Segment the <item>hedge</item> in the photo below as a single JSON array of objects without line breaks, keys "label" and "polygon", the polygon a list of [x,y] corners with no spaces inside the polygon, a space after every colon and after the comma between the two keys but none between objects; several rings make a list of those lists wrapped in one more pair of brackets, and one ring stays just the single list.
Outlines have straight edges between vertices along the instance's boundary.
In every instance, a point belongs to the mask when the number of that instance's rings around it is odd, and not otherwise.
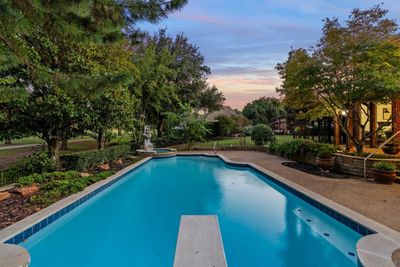
[{"label": "hedge", "polygon": [[119,146],[115,146],[107,148],[102,150],[86,151],[79,152],[63,155],[60,158],[61,165],[65,168],[75,170],[82,171],[87,170],[96,166],[104,163],[109,162],[125,157],[129,155],[131,151],[130,145],[121,145]]},{"label": "hedge", "polygon": [[302,139],[298,139],[292,141],[281,143],[275,142],[270,144],[269,148],[270,152],[275,152],[288,158],[300,156],[311,156],[315,157],[321,151],[333,153],[337,151],[337,147],[331,144],[316,143],[310,140]]}]

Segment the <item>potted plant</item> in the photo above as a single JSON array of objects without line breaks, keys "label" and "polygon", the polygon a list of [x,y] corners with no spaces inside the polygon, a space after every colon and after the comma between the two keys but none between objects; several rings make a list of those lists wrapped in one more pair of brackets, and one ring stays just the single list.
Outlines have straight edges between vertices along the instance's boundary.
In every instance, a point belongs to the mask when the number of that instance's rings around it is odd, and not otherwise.
[{"label": "potted plant", "polygon": [[382,162],[377,162],[373,164],[373,173],[375,181],[379,183],[388,184],[393,184],[394,180],[396,179],[397,173],[397,168],[394,164],[386,162],[380,161]]},{"label": "potted plant", "polygon": [[383,152],[386,154],[392,155],[396,155],[400,153],[400,148],[398,144],[388,143],[389,144],[385,144],[382,148]]},{"label": "potted plant", "polygon": [[327,151],[321,151],[317,154],[316,161],[317,166],[325,170],[328,170],[334,167],[335,163],[334,157],[333,156],[331,152]]}]

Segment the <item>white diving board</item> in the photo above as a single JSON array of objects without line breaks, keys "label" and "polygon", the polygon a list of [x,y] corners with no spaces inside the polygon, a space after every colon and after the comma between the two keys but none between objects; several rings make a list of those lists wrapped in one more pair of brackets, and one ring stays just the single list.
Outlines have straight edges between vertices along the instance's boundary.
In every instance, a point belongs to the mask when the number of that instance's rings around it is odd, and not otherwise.
[{"label": "white diving board", "polygon": [[191,215],[182,215],[181,218],[174,261],[174,267],[226,267],[227,265],[220,230],[217,216],[213,215],[203,215],[199,216]]}]

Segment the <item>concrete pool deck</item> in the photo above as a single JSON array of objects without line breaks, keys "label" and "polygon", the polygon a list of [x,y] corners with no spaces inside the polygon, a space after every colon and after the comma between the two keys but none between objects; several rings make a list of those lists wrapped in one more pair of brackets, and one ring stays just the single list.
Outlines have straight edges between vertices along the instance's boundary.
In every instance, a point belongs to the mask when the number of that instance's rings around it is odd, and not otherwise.
[{"label": "concrete pool deck", "polygon": [[[282,162],[287,162],[291,160],[263,152],[251,151],[218,151],[218,154],[222,155],[236,162],[247,162],[254,163],[262,167],[308,189],[329,199],[374,220],[395,230],[400,232],[400,184],[387,185],[379,184],[373,182],[365,182],[359,177],[355,177],[351,179],[333,179],[321,177],[310,174],[282,165]],[[198,154],[207,153],[214,154],[214,151],[189,151],[188,154],[200,153]],[[180,152],[181,155],[187,152]]]}]

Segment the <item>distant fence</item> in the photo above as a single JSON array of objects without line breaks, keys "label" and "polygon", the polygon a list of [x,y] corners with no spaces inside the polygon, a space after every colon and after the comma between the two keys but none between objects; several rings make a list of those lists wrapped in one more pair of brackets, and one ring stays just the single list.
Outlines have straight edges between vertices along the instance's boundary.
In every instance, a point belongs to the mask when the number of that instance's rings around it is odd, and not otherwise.
[{"label": "distant fence", "polygon": [[14,183],[16,183],[18,179],[17,177],[6,177],[4,169],[3,171],[0,171],[0,187],[3,186],[8,185]]},{"label": "distant fence", "polygon": [[[243,149],[247,148],[248,149],[253,148],[256,150],[257,147],[253,141],[252,141],[250,136],[241,136],[239,137],[230,137],[220,138],[208,139],[201,142],[196,142],[191,145],[191,150],[217,150],[238,149]],[[275,135],[277,142],[287,142],[293,140],[293,136],[289,135]],[[175,145],[171,145],[169,146],[175,148],[178,150],[187,150],[188,146],[187,144],[179,144]]]}]

